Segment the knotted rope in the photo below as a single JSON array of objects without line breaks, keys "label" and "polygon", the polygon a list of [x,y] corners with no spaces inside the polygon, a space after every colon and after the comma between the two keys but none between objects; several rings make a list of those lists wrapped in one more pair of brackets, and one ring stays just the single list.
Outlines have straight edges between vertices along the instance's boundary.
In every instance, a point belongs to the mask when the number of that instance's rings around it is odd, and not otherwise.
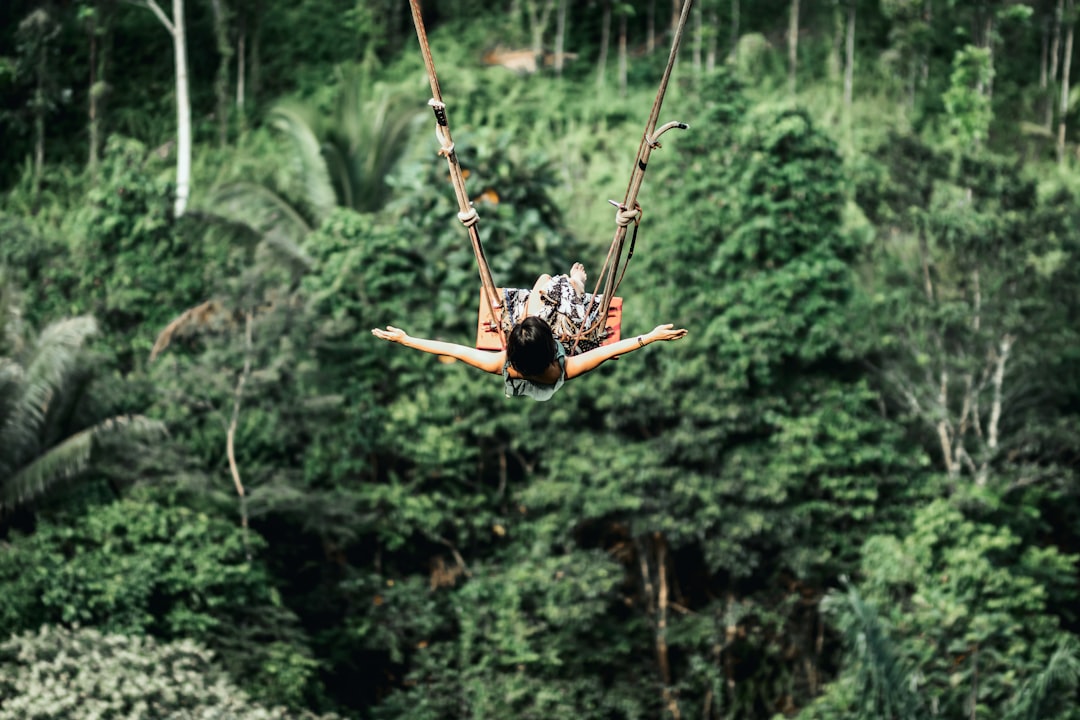
[{"label": "knotted rope", "polygon": [[435,67],[421,14],[418,0],[410,0],[411,11],[433,96],[428,102],[433,111],[436,121],[436,136],[440,144],[439,155],[447,159],[450,175],[459,207],[458,218],[468,230],[477,264],[484,295],[489,305],[501,343],[504,348],[506,341],[503,328],[503,304],[494,281],[480,240],[478,224],[479,217],[468,196],[465,186],[464,178],[456,152],[449,125],[445,105],[442,98]]},{"label": "knotted rope", "polygon": [[[642,213],[637,199],[652,150],[660,148],[659,137],[670,129],[689,129],[687,124],[676,121],[668,122],[656,130],[656,124],[688,19],[693,0],[683,0],[681,15],[675,31],[669,57],[640,144],[625,197],[621,203],[613,200],[608,201],[617,208],[615,218],[616,230],[604,264],[596,279],[593,295],[593,307],[600,304],[600,309],[591,325],[579,329],[573,337],[576,346],[577,341],[597,331],[606,321],[611,301],[625,274],[629,261],[632,257]],[[635,223],[625,263],[622,257],[627,230],[631,223]],[[603,290],[602,301],[595,300],[602,284]],[[584,317],[593,316],[590,309]]]}]

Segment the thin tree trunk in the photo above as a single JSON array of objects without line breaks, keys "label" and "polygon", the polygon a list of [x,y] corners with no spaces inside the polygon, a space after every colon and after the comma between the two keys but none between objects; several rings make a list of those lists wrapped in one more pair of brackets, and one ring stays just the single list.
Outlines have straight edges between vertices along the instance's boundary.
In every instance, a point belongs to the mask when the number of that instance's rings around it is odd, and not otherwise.
[{"label": "thin tree trunk", "polygon": [[826,65],[829,83],[839,85],[841,81],[843,64],[845,35],[845,25],[842,2],[838,0],[832,6],[833,35],[827,59]]},{"label": "thin tree trunk", "polygon": [[242,537],[247,552],[247,537],[248,521],[245,489],[242,482],[235,456],[235,434],[237,428],[243,390],[251,371],[253,313],[249,309],[245,315],[245,344],[243,369],[234,392],[234,399],[230,421],[226,434],[226,448],[229,467],[240,504]]},{"label": "thin tree trunk", "polygon": [[220,147],[225,147],[228,142],[228,135],[230,104],[229,91],[229,70],[234,50],[229,40],[229,23],[230,13],[223,0],[210,0],[214,25],[214,31],[217,49],[220,58],[215,83],[215,93],[217,101],[216,113],[218,125],[218,139]]},{"label": "thin tree trunk", "polygon": [[554,68],[556,75],[561,77],[564,63],[565,43],[565,31],[568,0],[558,0],[558,5],[556,19],[556,26]]},{"label": "thin tree trunk", "polygon": [[611,4],[610,0],[605,0],[603,4],[603,10],[601,30],[600,49],[597,70],[597,84],[598,88],[602,89],[605,83],[605,74],[610,36],[611,14]]},{"label": "thin tree trunk", "polygon": [[655,24],[656,14],[656,0],[649,0],[647,8],[647,26],[646,30],[647,34],[646,47],[647,54],[651,54],[654,50],[656,46],[656,28]]},{"label": "thin tree trunk", "polygon": [[719,22],[715,8],[710,8],[707,24],[710,30],[707,39],[707,43],[705,67],[707,73],[711,73],[715,70],[718,50]]},{"label": "thin tree trunk", "polygon": [[545,0],[542,9],[538,14],[537,0],[531,0],[527,3],[532,45],[532,51],[539,65],[543,65],[543,36],[550,18],[551,11],[554,7],[556,0]]},{"label": "thin tree trunk", "polygon": [[681,713],[678,703],[677,697],[671,688],[672,680],[668,647],[666,636],[667,630],[667,623],[669,584],[667,578],[666,539],[659,533],[655,533],[654,537],[656,544],[657,557],[658,589],[656,641],[658,660],[664,685],[663,695],[668,704],[668,708],[674,720],[681,720]]},{"label": "thin tree trunk", "polygon": [[174,216],[181,217],[185,212],[190,190],[191,154],[192,139],[191,134],[191,113],[189,97],[183,0],[173,0],[172,6],[173,16],[170,20],[155,0],[145,0],[145,6],[153,12],[173,38],[176,81],[177,137],[177,183]]},{"label": "thin tree trunk", "polygon": [[38,63],[37,82],[35,91],[34,126],[35,143],[32,186],[32,197],[35,208],[39,196],[43,172],[45,149],[45,123],[44,78],[46,70],[46,53],[42,49]]},{"label": "thin tree trunk", "polygon": [[789,16],[788,43],[788,89],[790,94],[794,95],[797,88],[797,66],[798,44],[799,20],[799,0],[791,0]]},{"label": "thin tree trunk", "polygon": [[[1059,66],[1061,31],[1064,0],[1058,0],[1054,15],[1052,36],[1050,51],[1050,66],[1048,82],[1052,85],[1057,79]],[[1053,101],[1049,93],[1045,111],[1045,124],[1047,131],[1051,130],[1053,121]]]},{"label": "thin tree trunk", "polygon": [[247,84],[250,89],[248,94],[256,105],[261,95],[261,43],[262,25],[261,20],[263,5],[262,0],[256,0],[252,16],[253,26],[251,33],[250,62]]},{"label": "thin tree trunk", "polygon": [[846,116],[850,117],[853,95],[853,77],[856,19],[856,0],[850,0],[848,7],[846,30],[844,84],[843,103]]},{"label": "thin tree trunk", "polygon": [[700,76],[702,67],[702,57],[704,41],[703,36],[704,32],[702,10],[700,2],[693,8],[694,20],[694,42],[692,58],[693,71],[695,76]]},{"label": "thin tree trunk", "polygon": [[97,38],[98,32],[98,14],[94,11],[89,22],[89,61],[88,124],[89,146],[87,166],[90,176],[96,179],[99,165],[99,134],[98,105],[98,77],[100,72],[98,55],[99,51]]},{"label": "thin tree trunk", "polygon": [[242,17],[238,35],[236,56],[237,58],[236,103],[237,111],[241,125],[244,125],[245,117],[245,100],[246,90],[245,86],[246,74],[246,28],[247,22],[246,17]]},{"label": "thin tree trunk", "polygon": [[619,17],[618,62],[619,84],[620,97],[625,97],[627,93],[627,75],[628,71],[627,48],[628,21],[626,11],[620,11]]},{"label": "thin tree trunk", "polygon": [[180,217],[185,213],[190,191],[192,141],[191,110],[189,94],[186,37],[183,0],[173,0],[174,32],[174,42],[176,66],[176,92],[178,127],[177,160],[177,194],[175,206],[175,216]]},{"label": "thin tree trunk", "polygon": [[729,58],[735,58],[737,52],[740,28],[740,0],[731,0],[731,8],[732,22],[730,36],[730,45]]},{"label": "thin tree trunk", "polygon": [[1073,16],[1074,0],[1067,0],[1066,5],[1065,19],[1067,26],[1062,66],[1061,95],[1061,104],[1059,110],[1059,118],[1057,144],[1057,157],[1059,165],[1064,162],[1066,131],[1066,116],[1068,108],[1071,59],[1073,45],[1075,20]]}]

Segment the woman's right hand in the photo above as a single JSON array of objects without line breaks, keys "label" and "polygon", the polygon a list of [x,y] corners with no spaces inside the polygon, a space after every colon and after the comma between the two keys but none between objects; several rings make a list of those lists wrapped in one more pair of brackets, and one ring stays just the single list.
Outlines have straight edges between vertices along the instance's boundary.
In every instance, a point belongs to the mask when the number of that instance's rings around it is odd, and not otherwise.
[{"label": "woman's right hand", "polygon": [[390,342],[403,343],[408,336],[404,330],[388,325],[385,330],[379,329],[372,329],[372,334],[379,338]]},{"label": "woman's right hand", "polygon": [[674,329],[673,324],[669,323],[658,326],[647,335],[648,339],[652,341],[669,341],[679,339],[687,334],[687,329]]}]

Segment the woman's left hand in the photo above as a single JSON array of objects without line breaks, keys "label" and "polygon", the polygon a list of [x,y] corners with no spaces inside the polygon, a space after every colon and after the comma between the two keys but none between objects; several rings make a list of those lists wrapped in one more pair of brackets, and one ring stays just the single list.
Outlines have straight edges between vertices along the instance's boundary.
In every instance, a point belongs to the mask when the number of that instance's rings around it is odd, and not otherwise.
[{"label": "woman's left hand", "polygon": [[669,323],[658,326],[646,336],[652,341],[669,341],[678,339],[684,337],[687,333],[687,329],[674,329],[673,324]]}]

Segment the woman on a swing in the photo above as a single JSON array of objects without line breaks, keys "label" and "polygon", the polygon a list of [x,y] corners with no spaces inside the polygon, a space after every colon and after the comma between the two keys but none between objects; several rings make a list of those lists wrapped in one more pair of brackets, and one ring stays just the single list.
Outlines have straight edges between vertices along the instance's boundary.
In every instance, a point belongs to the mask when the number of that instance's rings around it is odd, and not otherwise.
[{"label": "woman on a swing", "polygon": [[585,269],[580,263],[575,263],[569,275],[541,275],[532,288],[522,311],[507,336],[506,349],[499,352],[491,352],[453,343],[411,337],[403,330],[392,326],[371,331],[377,337],[428,353],[455,358],[486,372],[503,375],[506,397],[527,396],[540,401],[548,400],[567,380],[587,373],[609,359],[637,350],[652,342],[676,340],[686,335],[686,329],[674,329],[672,324],[659,325],[649,333],[607,345],[602,345],[576,355],[569,355],[554,333],[567,319],[564,311],[567,306],[580,307],[584,304]]}]

